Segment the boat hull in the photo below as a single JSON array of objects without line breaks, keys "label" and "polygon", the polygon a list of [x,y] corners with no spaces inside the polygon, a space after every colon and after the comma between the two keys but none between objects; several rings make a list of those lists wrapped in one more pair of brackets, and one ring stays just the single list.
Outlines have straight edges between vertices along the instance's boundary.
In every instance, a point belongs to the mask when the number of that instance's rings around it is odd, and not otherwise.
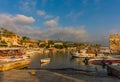
[{"label": "boat hull", "polygon": [[[104,62],[106,65],[111,63],[112,64],[120,64],[120,59],[105,59]],[[89,60],[89,63],[97,65],[102,65],[102,63],[103,59],[92,59],[94,60]]]},{"label": "boat hull", "polygon": [[83,53],[85,54],[81,53],[73,52],[71,53],[72,57],[79,58],[87,58],[85,57],[89,58],[87,57],[92,58],[95,56],[92,54],[87,54]]}]

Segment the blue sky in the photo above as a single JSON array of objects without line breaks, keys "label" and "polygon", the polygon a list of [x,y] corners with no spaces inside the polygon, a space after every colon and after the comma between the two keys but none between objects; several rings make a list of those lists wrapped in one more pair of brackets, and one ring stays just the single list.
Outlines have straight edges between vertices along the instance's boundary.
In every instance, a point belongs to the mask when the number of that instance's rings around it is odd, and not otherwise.
[{"label": "blue sky", "polygon": [[106,44],[109,40],[108,41],[109,34],[114,33],[119,33],[120,29],[120,0],[0,0],[0,27],[3,27],[15,32],[23,36],[27,36],[36,39],[47,39],[68,41],[83,42],[90,42]]}]

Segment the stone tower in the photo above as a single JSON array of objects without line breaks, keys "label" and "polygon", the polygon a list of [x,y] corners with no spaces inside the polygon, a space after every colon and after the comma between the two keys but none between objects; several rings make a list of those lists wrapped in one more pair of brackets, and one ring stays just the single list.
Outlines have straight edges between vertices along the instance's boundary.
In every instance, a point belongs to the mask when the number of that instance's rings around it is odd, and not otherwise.
[{"label": "stone tower", "polygon": [[115,51],[119,51],[120,49],[120,36],[117,34],[112,34],[111,36],[110,34],[109,41],[110,49]]}]

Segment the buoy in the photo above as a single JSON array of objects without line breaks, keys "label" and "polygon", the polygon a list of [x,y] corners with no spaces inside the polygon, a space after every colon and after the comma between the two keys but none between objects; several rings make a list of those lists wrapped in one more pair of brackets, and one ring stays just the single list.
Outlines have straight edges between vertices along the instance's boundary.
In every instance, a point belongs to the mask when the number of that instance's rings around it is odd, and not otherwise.
[{"label": "buoy", "polygon": [[36,72],[35,71],[31,71],[31,75],[35,76],[36,74]]}]

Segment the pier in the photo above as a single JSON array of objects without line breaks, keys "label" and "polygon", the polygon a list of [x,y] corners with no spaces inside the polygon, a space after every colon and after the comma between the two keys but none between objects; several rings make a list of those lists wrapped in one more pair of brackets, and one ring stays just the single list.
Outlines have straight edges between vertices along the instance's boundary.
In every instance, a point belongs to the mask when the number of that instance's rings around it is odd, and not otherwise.
[{"label": "pier", "polygon": [[108,75],[115,76],[119,78],[120,78],[120,65],[108,65],[107,67]]},{"label": "pier", "polygon": [[0,64],[0,71],[5,71],[18,68],[23,68],[28,66],[30,62],[29,60],[18,60],[20,61],[8,62]]},{"label": "pier", "polygon": [[[0,73],[0,82],[86,82],[83,80],[81,80],[67,76],[53,72],[52,72],[45,70],[9,70],[11,71],[1,72]],[[35,72],[34,76],[32,73],[30,73],[34,71]]]}]

